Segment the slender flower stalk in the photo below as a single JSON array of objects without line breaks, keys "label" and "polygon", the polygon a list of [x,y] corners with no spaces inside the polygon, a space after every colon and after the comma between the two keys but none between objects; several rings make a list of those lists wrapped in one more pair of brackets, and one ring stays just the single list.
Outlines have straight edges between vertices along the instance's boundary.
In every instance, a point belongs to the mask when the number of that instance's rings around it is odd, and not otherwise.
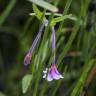
[{"label": "slender flower stalk", "polygon": [[[48,81],[51,81],[55,79],[56,80],[61,79],[59,78],[64,78],[58,71],[56,67],[55,53],[56,45],[56,40],[55,36],[56,38],[55,34],[55,30],[53,26],[52,29],[52,52],[54,55],[54,56],[51,67],[50,66],[49,71],[47,67],[45,71],[42,72],[44,73],[43,78],[47,78]],[[48,75],[47,76],[47,74],[48,74]]]},{"label": "slender flower stalk", "polygon": [[32,54],[34,50],[39,39],[40,38],[44,28],[44,26],[47,26],[48,22],[48,20],[43,20],[43,23],[34,41],[33,42],[31,47],[26,55],[24,59],[24,64],[26,67],[29,63],[30,65],[31,57],[32,59]]},{"label": "slender flower stalk", "polygon": [[55,36],[56,38],[55,34],[55,30],[53,26],[52,28],[52,50],[53,56],[53,60],[52,64],[54,64],[56,63],[55,60],[56,62],[55,58],[55,54],[56,44],[56,40]]}]

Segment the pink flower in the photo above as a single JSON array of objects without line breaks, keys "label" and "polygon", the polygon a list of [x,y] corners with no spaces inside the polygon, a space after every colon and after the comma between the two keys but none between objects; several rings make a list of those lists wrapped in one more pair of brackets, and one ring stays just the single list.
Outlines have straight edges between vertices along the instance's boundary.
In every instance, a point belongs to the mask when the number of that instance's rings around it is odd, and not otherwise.
[{"label": "pink flower", "polygon": [[[44,73],[43,78],[47,78],[48,81],[51,81],[55,79],[56,80],[61,79],[59,78],[64,78],[58,71],[55,64],[52,64],[50,68],[49,67],[49,71],[46,67],[46,70],[42,72]],[[47,72],[48,70],[48,74],[47,76]]]},{"label": "pink flower", "polygon": [[32,56],[33,55],[28,52],[24,59],[24,64],[26,67],[29,63],[30,65],[31,58]]},{"label": "pink flower", "polygon": [[31,46],[27,54],[24,59],[24,65],[28,66],[26,65],[30,64],[31,59],[32,55],[37,43],[40,38],[44,28],[44,26],[47,26],[48,24],[48,20],[46,19],[44,19],[43,24],[42,24],[38,33]]}]

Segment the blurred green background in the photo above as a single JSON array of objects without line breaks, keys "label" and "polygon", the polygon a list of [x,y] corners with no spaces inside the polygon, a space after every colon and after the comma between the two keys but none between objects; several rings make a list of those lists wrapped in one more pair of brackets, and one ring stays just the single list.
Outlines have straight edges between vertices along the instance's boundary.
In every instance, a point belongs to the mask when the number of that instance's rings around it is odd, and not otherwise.
[{"label": "blurred green background", "polygon": [[[80,19],[76,22],[71,20],[66,20],[60,23],[56,24],[55,28],[57,31],[56,36],[57,40],[56,44],[57,44],[56,56],[57,62],[61,62],[58,65],[58,70],[63,74],[64,78],[64,79],[56,81],[48,82],[46,80],[42,79],[43,74],[42,72],[45,67],[50,67],[51,50],[50,39],[51,32],[50,29],[46,31],[44,31],[47,36],[43,45],[39,51],[42,42],[42,38],[45,36],[43,32],[43,34],[35,50],[33,55],[31,64],[28,66],[24,66],[23,62],[26,54],[38,32],[41,22],[35,17],[37,16],[31,16],[28,14],[33,12],[32,7],[32,3],[27,0],[0,0],[0,96],[96,96],[96,74],[95,74],[90,82],[90,85],[88,82],[88,88],[86,91],[86,95],[80,95],[81,92],[86,84],[86,81],[91,71],[94,66],[90,68],[90,72],[86,72],[87,68],[91,63],[90,62],[94,59],[95,61],[96,55],[96,0],[71,0],[59,0],[59,1],[57,5],[59,9],[59,13],[63,14],[63,10],[65,12],[67,12],[63,15],[70,14]],[[22,93],[22,78],[27,74],[32,74],[32,80],[28,89],[27,93],[25,94]],[[86,77],[87,78],[81,79],[84,80],[83,84],[83,86],[81,81],[80,85],[81,83],[80,88],[76,85],[78,81],[79,83],[80,77],[83,78],[82,73],[84,74],[85,71]],[[73,90],[76,86],[80,89],[80,90],[79,95],[72,95]],[[48,2],[52,4],[58,0],[45,0]],[[52,15],[49,16],[45,16],[49,19],[47,20],[52,20]],[[38,7],[43,13],[44,8]],[[67,3],[70,7],[68,9],[64,6],[68,6]],[[60,29],[60,24],[62,25]],[[93,63],[96,64],[96,61]],[[43,58],[44,60],[41,59]]]}]

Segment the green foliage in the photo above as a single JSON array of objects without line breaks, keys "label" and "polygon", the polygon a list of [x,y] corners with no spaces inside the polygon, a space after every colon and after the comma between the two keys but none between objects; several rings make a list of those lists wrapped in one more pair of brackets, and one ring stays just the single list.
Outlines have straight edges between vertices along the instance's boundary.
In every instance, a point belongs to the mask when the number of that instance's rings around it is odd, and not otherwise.
[{"label": "green foliage", "polygon": [[73,90],[72,94],[70,95],[73,96],[78,96],[82,90],[84,86],[86,80],[88,76],[88,74],[95,64],[94,65],[95,61],[94,63],[95,60],[91,60],[88,64],[85,64],[84,70],[81,76],[80,77],[80,78],[77,83],[74,89]]},{"label": "green foliage", "polygon": [[51,11],[52,12],[58,12],[58,8],[57,8],[49,3],[45,1],[41,0],[29,0],[29,1],[34,3],[44,8],[46,8],[46,9]]},{"label": "green foliage", "polygon": [[76,17],[71,15],[71,14],[67,15],[66,15],[59,17],[54,18],[51,22],[51,26],[57,25],[55,24],[62,21],[63,21],[67,19],[73,20],[76,21],[78,19]]},{"label": "green foliage", "polygon": [[[17,17],[21,17],[21,22],[11,21],[11,24],[10,22],[6,22],[11,13],[13,8],[16,4],[19,1],[14,0],[10,0],[10,2],[4,10],[0,15],[0,33],[3,31],[9,35],[11,35],[9,34],[15,35],[19,42],[18,46],[19,46],[19,51],[17,56],[16,54],[16,62],[13,58],[13,66],[9,68],[11,70],[6,70],[2,67],[5,61],[3,61],[2,56],[10,56],[12,59],[12,56],[7,54],[9,50],[14,51],[9,47],[7,45],[6,49],[7,51],[2,52],[3,47],[3,43],[8,40],[6,40],[7,36],[4,38],[4,42],[2,43],[2,37],[0,40],[1,47],[0,48],[0,60],[0,87],[5,91],[2,93],[1,91],[0,96],[3,96],[3,93],[4,93],[9,96],[22,96],[22,94],[28,96],[47,96],[45,95],[54,96],[79,96],[83,89],[86,83],[86,81],[90,73],[96,62],[96,51],[95,53],[96,47],[96,22],[91,24],[93,25],[92,26],[90,30],[86,29],[86,28],[88,20],[88,17],[92,18],[89,20],[95,21],[96,14],[93,11],[92,14],[88,12],[88,8],[90,0],[79,0],[78,2],[73,0],[45,0],[47,1],[39,0],[30,0],[29,4],[31,5],[30,1],[31,3],[32,1],[32,8],[33,12],[31,13],[26,14],[26,18],[24,18],[24,22],[22,24],[23,16],[25,16],[26,11],[25,9],[26,3],[24,6],[24,10],[20,5],[21,10],[19,12],[15,13]],[[59,72],[63,74],[64,78],[64,79],[59,80],[55,80],[51,82],[49,82],[45,79],[41,78],[43,77],[43,71],[47,66],[49,69],[52,62],[53,56],[52,52],[51,45],[52,40],[51,35],[52,34],[51,29],[52,26],[54,26],[56,30],[56,57],[57,65],[56,65]],[[24,57],[28,51],[31,45],[31,44],[39,30],[42,24],[42,20],[43,20],[46,19],[49,21],[48,24],[43,31],[43,33],[32,55],[32,59],[31,62],[27,67],[23,65]],[[89,84],[89,86],[93,89],[88,91],[88,96],[94,96],[94,89],[96,90],[96,88],[92,88]],[[17,20],[13,13],[13,19],[11,20]],[[11,45],[14,47],[18,42]],[[61,9],[59,13],[55,13],[59,10],[57,9]],[[21,80],[22,82],[22,93],[21,90]],[[40,9],[37,5],[41,7],[43,8],[41,9]],[[4,88],[4,89],[1,87],[2,83]],[[22,12],[24,12],[25,13],[21,16]],[[51,12],[47,12],[48,9]],[[29,7],[27,4],[27,8]],[[17,24],[21,24],[21,26],[19,25]],[[42,11],[40,10],[45,9]],[[96,86],[96,84],[93,85]],[[27,15],[30,14],[29,16]],[[37,19],[34,18],[36,17]],[[30,86],[30,91],[29,89]]]},{"label": "green foliage", "polygon": [[[78,19],[74,16],[71,15],[73,14],[68,14],[70,15],[66,15],[62,16],[62,15],[59,17],[57,17],[53,19],[52,20],[50,24],[50,26],[52,26],[56,25],[56,23],[63,21],[66,19],[70,19],[76,21]],[[40,11],[37,7],[37,6],[33,4],[33,10],[35,14],[36,12],[36,16],[40,21],[42,19],[43,13],[41,12]],[[60,14],[56,14],[57,16]],[[46,19],[45,15],[44,18],[45,19]],[[45,14],[46,16],[46,13]],[[50,13],[50,15],[51,15],[51,14]],[[55,14],[54,14],[54,15],[55,15]]]},{"label": "green foliage", "polygon": [[22,80],[22,92],[25,93],[27,92],[29,86],[30,86],[32,79],[32,75],[27,74],[27,75],[24,76]]},{"label": "green foliage", "polygon": [[[58,13],[54,13],[54,16],[62,16],[62,14]],[[53,13],[47,12],[46,11],[45,16],[48,16],[52,14]],[[36,16],[36,13],[31,13],[28,15],[35,16]],[[35,11],[34,10],[34,12],[35,12]]]},{"label": "green foliage", "polygon": [[0,92],[0,96],[6,96],[4,93]]},{"label": "green foliage", "polygon": [[[31,4],[33,5],[33,10],[35,14],[36,12],[36,17],[40,20],[41,20],[43,13],[42,15],[42,11],[41,13],[35,4]],[[44,18],[45,18],[45,17],[44,16]]]}]

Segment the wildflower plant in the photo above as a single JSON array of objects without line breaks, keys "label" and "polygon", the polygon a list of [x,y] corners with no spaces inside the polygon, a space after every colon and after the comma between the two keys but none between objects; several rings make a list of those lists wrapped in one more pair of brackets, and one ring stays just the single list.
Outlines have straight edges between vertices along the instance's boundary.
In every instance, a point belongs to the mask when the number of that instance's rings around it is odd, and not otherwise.
[{"label": "wildflower plant", "polygon": [[[56,49],[56,44],[55,43],[56,43],[56,36],[55,36],[55,30],[54,27],[52,27],[52,52],[54,55],[53,56],[52,64],[51,67],[49,69],[46,68],[46,70],[42,72],[44,73],[44,75],[43,78],[47,78],[48,81],[51,81],[55,79],[55,80],[57,80],[64,77],[58,71],[56,67],[56,60],[55,60],[55,49]],[[47,72],[49,72],[47,73]],[[48,75],[47,75],[48,74]]]},{"label": "wildflower plant", "polygon": [[[55,33],[56,35],[55,28],[56,23],[60,22],[66,19],[70,19],[74,21],[78,20],[76,19],[77,18],[71,15],[73,14],[65,15],[64,16],[60,14],[56,14],[56,17],[52,19],[50,23],[48,22],[51,20],[47,20],[47,19],[43,13],[41,12],[40,11],[34,3],[33,6],[33,10],[35,14],[31,13],[33,17],[34,15],[41,21],[42,18],[42,23],[38,33],[32,44],[31,48],[29,50],[24,59],[24,65],[26,66],[32,62],[30,62],[32,57],[33,52],[35,49],[37,43],[40,38],[42,33],[44,30],[44,26],[47,28],[48,25],[51,30],[51,35],[52,33],[51,37],[52,35],[51,47],[52,45],[51,50],[52,58],[53,58],[51,62],[51,67],[50,68],[46,68],[46,70],[43,70],[44,76],[43,74],[43,78],[45,78],[49,81],[55,80],[59,80],[60,78],[64,78],[58,71],[56,65],[56,55],[55,57],[56,53],[55,55],[56,47],[56,37]],[[34,90],[35,93],[33,94],[37,94],[36,93]]]},{"label": "wildflower plant", "polygon": [[[94,78],[96,75],[96,0],[39,0],[4,0],[8,2],[1,0],[0,5],[0,62],[0,96],[57,96],[96,96],[96,78]],[[33,34],[36,36],[29,48],[29,43]],[[22,79],[22,93],[21,90],[21,77]],[[33,11],[34,12],[30,13],[31,6]],[[38,24],[40,25],[38,29]]]},{"label": "wildflower plant", "polygon": [[[29,50],[24,59],[24,65],[27,66],[29,64],[33,65],[32,66],[32,77],[36,78],[34,79],[36,80],[32,82],[34,83],[35,82],[33,94],[33,96],[36,96],[37,94],[39,83],[39,81],[43,82],[43,89],[45,90],[41,90],[40,95],[40,96],[44,96],[46,91],[48,87],[49,86],[47,86],[49,82],[46,83],[46,79],[48,81],[53,81],[58,80],[57,87],[54,88],[55,91],[52,92],[52,96],[55,96],[57,90],[60,85],[60,83],[64,80],[65,76],[61,75],[57,69],[57,67],[59,64],[61,68],[62,67],[62,63],[61,62],[69,50],[77,34],[78,26],[82,23],[81,17],[78,16],[79,17],[74,16],[71,14],[67,14],[69,8],[72,1],[73,0],[68,0],[64,10],[63,14],[59,13],[54,13],[52,14],[51,12],[57,12],[58,10],[58,8],[52,6],[52,5],[48,7],[47,4],[48,6],[47,2],[40,1],[34,0],[28,0],[34,3],[32,7],[34,12],[35,13],[28,13],[32,16],[36,16],[38,20],[42,22],[42,23],[36,37],[33,41],[32,45]],[[70,36],[69,37],[68,41],[64,47],[60,55],[56,61],[56,53],[58,52],[56,44],[56,39],[61,35],[62,29],[63,24],[65,19],[67,19],[71,20],[75,22],[75,24],[72,31]],[[76,86],[72,92],[71,96],[77,96],[78,92],[79,92],[79,88],[81,88],[80,91],[82,90],[82,85],[80,81],[83,77],[83,85],[87,77],[87,72],[89,72],[93,65],[94,60],[91,61],[92,65],[89,64],[88,66],[81,77]],[[39,41],[40,37],[42,40],[41,40],[40,44],[41,43],[39,48],[37,54],[36,53],[33,59],[32,58],[32,56],[38,41]],[[51,47],[49,51],[48,53],[48,51],[49,45],[47,43],[46,51],[46,53],[44,55],[45,57],[43,61],[42,59],[43,55],[43,49],[46,44],[46,42],[46,41],[50,41],[52,42],[47,42],[48,43],[51,43]],[[52,11],[47,13],[45,9],[44,12],[41,12],[35,4],[39,5],[40,3],[40,6],[50,11]],[[58,30],[55,30],[55,25],[60,22],[60,26],[59,26]],[[36,66],[38,61],[38,67],[36,71],[36,68],[34,66],[35,64]],[[41,37],[42,32],[44,32],[43,37],[42,39]],[[50,31],[52,32],[48,33],[49,32],[48,28],[52,30]],[[32,80],[32,78],[30,79],[29,77],[26,79],[31,80]],[[26,85],[28,89],[29,84],[30,85],[28,82],[28,86]],[[47,16],[51,17],[47,19]],[[60,35],[56,35],[57,32]],[[27,80],[23,80],[24,82],[26,81],[27,83]],[[51,35],[52,38],[50,38],[50,33]],[[47,68],[45,68],[49,66],[51,67]],[[43,77],[42,74],[42,70],[43,72]],[[48,59],[45,60],[45,58],[46,58]],[[31,60],[31,58],[32,59],[32,63]],[[26,93],[25,90],[24,93]],[[41,5],[44,4],[46,5]],[[45,29],[43,28],[46,27]],[[52,88],[51,91],[53,90]],[[52,9],[53,7],[53,11]],[[80,15],[81,16],[81,12]],[[50,60],[49,58],[50,56]],[[48,61],[50,62],[47,62]],[[62,80],[59,80],[60,79]],[[26,90],[27,92],[27,89]]]},{"label": "wildflower plant", "polygon": [[45,26],[49,23],[48,22],[47,20],[43,20],[43,22],[37,35],[31,46],[31,47],[26,55],[24,59],[24,64],[25,66],[29,64],[30,64],[30,63],[32,56],[34,50],[38,41],[40,38],[43,31],[44,27]]}]

